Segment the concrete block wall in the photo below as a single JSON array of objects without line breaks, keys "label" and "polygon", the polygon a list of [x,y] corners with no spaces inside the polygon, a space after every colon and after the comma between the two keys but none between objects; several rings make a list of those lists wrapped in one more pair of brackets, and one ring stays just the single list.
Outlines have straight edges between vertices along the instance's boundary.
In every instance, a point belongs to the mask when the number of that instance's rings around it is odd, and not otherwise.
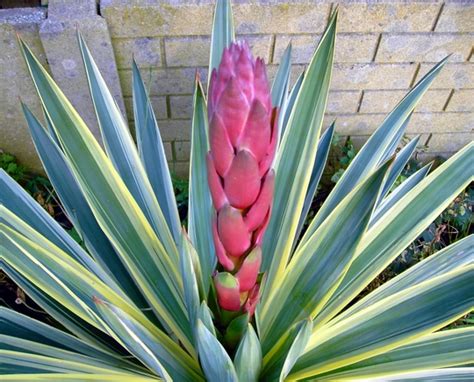
[{"label": "concrete block wall", "polygon": [[16,154],[21,162],[29,165],[35,170],[41,170],[41,166],[36,155],[20,106],[20,101],[25,102],[36,115],[41,114],[41,109],[33,84],[29,78],[26,66],[18,48],[17,39],[18,32],[29,45],[42,64],[46,64],[46,55],[39,36],[39,26],[46,18],[46,9],[15,9],[14,11],[6,10],[0,10],[0,150]]},{"label": "concrete block wall", "polygon": [[99,16],[96,0],[49,0],[48,8],[20,8],[0,10],[0,150],[15,154],[20,162],[37,171],[42,171],[42,166],[36,154],[20,105],[20,100],[27,104],[38,117],[42,117],[41,106],[17,42],[17,34],[26,41],[88,125],[96,137],[101,139],[89,92],[76,35],[77,29],[83,34],[113,95],[121,109],[125,113],[123,98],[109,32],[105,19]]},{"label": "concrete block wall", "polygon": [[[343,0],[338,2],[340,11],[335,61],[325,127],[337,117],[336,129],[342,135],[351,135],[359,146],[411,87],[439,60],[451,53],[448,63],[416,110],[408,129],[410,135],[422,134],[422,143],[432,134],[429,144],[429,156],[449,156],[474,138],[474,62],[473,53],[474,31],[474,4],[470,1],[357,1]],[[98,13],[92,17],[106,21],[103,42],[111,42],[116,68],[107,68],[106,78],[114,86],[118,74],[128,120],[133,119],[131,95],[131,56],[135,56],[149,87],[170,163],[177,174],[185,176],[188,170],[193,83],[196,69],[206,81],[212,16],[214,0],[100,0]],[[293,60],[292,79],[294,80],[308,62],[336,4],[329,1],[297,0],[233,0],[233,10],[238,38],[245,38],[252,47],[254,54],[264,58],[268,65],[270,77],[274,75],[283,52],[291,40],[293,47]],[[49,0],[50,8],[53,3],[71,4],[77,2],[70,0]],[[116,97],[121,98],[120,91],[115,91]]]},{"label": "concrete block wall", "polygon": [[[474,138],[474,61],[473,57],[474,29],[474,4],[466,2],[341,1],[335,62],[325,126],[337,117],[337,129],[340,134],[353,136],[359,146],[381,122],[385,116],[430,67],[450,53],[451,57],[445,69],[417,108],[408,130],[410,135],[422,134],[421,142],[425,142],[431,133],[429,157],[440,155],[447,157]],[[101,13],[107,21],[112,39],[126,101],[130,94],[130,56],[132,51],[143,68],[149,68],[150,90],[156,100],[159,123],[171,153],[174,170],[186,174],[189,156],[190,123],[194,72],[196,68],[205,79],[209,53],[212,1],[148,1],[102,0]],[[237,36],[248,40],[255,54],[263,57],[268,64],[270,77],[274,75],[283,52],[291,40],[293,47],[293,81],[308,62],[335,5],[331,2],[299,1],[268,1],[236,0],[233,5]]]}]

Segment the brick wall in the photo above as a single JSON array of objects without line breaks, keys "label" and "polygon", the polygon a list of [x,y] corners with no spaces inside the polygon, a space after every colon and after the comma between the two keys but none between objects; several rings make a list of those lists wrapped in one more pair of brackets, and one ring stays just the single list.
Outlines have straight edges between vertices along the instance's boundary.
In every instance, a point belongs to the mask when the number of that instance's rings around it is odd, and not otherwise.
[{"label": "brick wall", "polygon": [[[409,135],[421,134],[423,143],[432,132],[429,156],[439,155],[448,156],[474,138],[474,68],[473,61],[474,23],[474,4],[430,2],[363,2],[341,1],[335,62],[325,126],[337,116],[337,129],[341,135],[350,134],[358,144],[362,143],[417,80],[434,64],[450,53],[453,53],[445,69],[418,107],[408,128]],[[209,2],[176,1],[165,4],[155,1],[136,1],[132,7],[122,0],[102,1],[101,12],[109,26],[127,107],[130,111],[130,57],[133,52],[142,68],[149,68],[150,88],[167,148],[175,169],[179,174],[187,171],[189,153],[190,121],[194,73],[197,68],[206,77],[205,67],[208,63],[212,6]],[[333,4],[329,2],[293,1],[278,1],[234,1],[233,8],[238,37],[248,40],[255,54],[264,58],[269,65],[269,74],[273,76],[284,50],[291,40],[293,47],[293,80],[307,63],[327,23]]]},{"label": "brick wall", "polygon": [[[474,138],[474,6],[474,2],[409,1],[342,1],[338,2],[340,11],[335,61],[328,108],[324,124],[326,126],[337,116],[336,128],[340,135],[352,135],[356,143],[360,145],[417,80],[437,62],[448,54],[452,54],[446,66],[416,110],[408,128],[409,135],[421,134],[423,143],[431,133],[429,156],[448,156]],[[183,175],[187,173],[190,144],[190,121],[194,74],[197,69],[206,80],[213,6],[213,0],[100,0],[100,13],[108,28],[128,118],[134,117],[131,108],[131,58],[133,54],[142,70],[150,90],[170,163],[176,173]],[[283,52],[291,40],[293,47],[293,81],[308,62],[335,5],[329,1],[291,0],[234,0],[233,9],[238,37],[246,39],[253,48],[254,54],[263,57],[268,64],[270,77],[274,75]],[[50,0],[50,5],[57,2],[66,4],[69,0]]]}]

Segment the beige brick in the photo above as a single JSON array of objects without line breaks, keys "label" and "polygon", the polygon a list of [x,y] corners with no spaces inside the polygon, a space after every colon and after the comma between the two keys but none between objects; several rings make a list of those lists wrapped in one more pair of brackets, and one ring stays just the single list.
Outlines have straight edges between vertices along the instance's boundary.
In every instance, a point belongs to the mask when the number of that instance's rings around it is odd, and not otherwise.
[{"label": "beige brick", "polygon": [[378,38],[378,34],[340,34],[336,37],[335,58],[335,62],[345,62],[349,63],[358,62],[371,62],[375,52]]},{"label": "beige brick", "polygon": [[[432,88],[437,89],[453,88],[457,89],[468,88],[474,88],[474,63],[452,64],[447,63],[441,71],[437,78],[433,82]],[[417,75],[417,82],[434,66],[430,64],[422,64]]]},{"label": "beige brick", "polygon": [[[391,111],[406,94],[407,94],[408,90],[369,90],[364,92],[360,110],[361,113],[378,113],[383,112],[387,113]],[[431,112],[442,111],[451,91],[445,88],[440,90],[429,90],[423,97],[415,110],[418,112]]]},{"label": "beige brick", "polygon": [[[464,133],[456,134],[447,134],[433,134],[431,138],[429,138],[430,134],[421,134],[418,146],[421,148],[429,139],[427,151],[418,151],[416,154],[417,161],[425,164],[431,161],[441,159],[445,160],[451,156],[468,142]],[[357,135],[351,136],[351,140],[355,148],[358,150],[365,144],[370,137],[370,135]],[[406,134],[407,138],[411,139],[420,134]],[[445,144],[449,139],[453,139],[453,144]],[[344,140],[348,137],[342,134],[340,139]],[[451,149],[455,151],[447,151]]]},{"label": "beige brick", "polygon": [[191,144],[190,141],[175,141],[174,143],[175,157],[176,161],[189,161],[190,157]]},{"label": "beige brick", "polygon": [[307,66],[305,65],[292,65],[292,67],[290,73],[290,83],[291,87],[290,90],[292,88],[296,81],[300,76],[307,68]]},{"label": "beige brick", "polygon": [[193,95],[183,95],[181,96],[170,96],[170,102],[171,118],[176,119],[184,118],[188,118],[188,119],[192,117],[193,105]]},{"label": "beige brick", "polygon": [[[167,65],[172,67],[175,66],[185,67],[194,66],[206,66],[209,62],[210,48],[211,40],[207,37],[187,37],[183,38],[169,38],[165,39],[165,48]],[[272,41],[272,36],[253,36],[241,35],[236,38],[246,40],[250,47],[254,56],[264,58],[267,63],[269,61]]]},{"label": "beige brick", "polygon": [[276,74],[279,65],[274,65],[270,64],[266,66],[267,74],[269,81],[272,82]]},{"label": "beige brick", "polygon": [[279,64],[283,55],[285,50],[291,41],[292,47],[292,51],[291,58],[293,64],[305,64],[309,62],[317,44],[319,42],[321,35],[308,35],[298,36],[278,35],[276,37],[274,53],[273,62]]},{"label": "beige brick", "polygon": [[[73,19],[84,18],[90,16],[95,16],[97,13],[97,7],[96,0],[74,0],[74,7],[69,6],[72,4],[70,0],[42,0],[42,5],[48,5],[48,19]],[[32,3],[30,2],[22,1],[18,2],[15,3]],[[7,0],[7,4],[13,2]],[[40,2],[35,1],[37,5]]]},{"label": "beige brick", "polygon": [[168,66],[206,66],[209,62],[209,47],[210,41],[208,38],[194,37],[186,37],[182,38],[169,38],[165,39],[165,46],[166,62]]},{"label": "beige brick", "polygon": [[355,3],[357,2],[344,2],[339,5],[338,32],[411,32],[430,31],[438,14],[440,4],[434,4],[418,2],[390,2],[385,3],[367,2]]},{"label": "beige brick", "polygon": [[[471,140],[474,139],[474,113],[450,113],[443,112],[439,113],[414,113],[407,127],[407,133],[411,134],[444,133],[466,133],[471,136]],[[372,134],[381,124],[386,117],[386,113],[376,114],[357,114],[337,115],[336,130],[340,135],[361,136],[366,136]],[[334,116],[326,115],[323,126],[326,126],[334,120]],[[452,151],[451,149],[447,150],[436,149],[439,151]]]},{"label": "beige brick", "polygon": [[[101,15],[106,18],[112,37],[170,36],[205,35],[210,35],[214,4],[184,4],[180,1],[175,4],[155,1],[130,3],[119,0],[110,0],[101,2]],[[294,3],[290,4],[284,3],[261,3],[233,4],[233,11],[237,33],[251,34],[276,33],[314,33],[323,31],[329,15],[330,4]]]},{"label": "beige brick", "polygon": [[459,90],[454,91],[453,95],[450,100],[446,109],[446,111],[461,112],[474,112],[474,89],[465,89]]},{"label": "beige brick", "polygon": [[168,141],[181,140],[183,141],[187,140],[189,141],[191,137],[191,120],[165,120],[159,122],[160,130],[163,141]]},{"label": "beige brick", "polygon": [[214,4],[171,4],[168,2],[147,2],[133,2],[117,0],[109,0],[105,1],[101,1],[101,14],[106,20],[112,37],[171,36],[204,35],[208,35],[211,30],[213,9]]},{"label": "beige brick", "polygon": [[[369,135],[360,135],[358,136],[351,136],[351,140],[356,150],[360,150],[370,137]],[[347,137],[342,137],[342,139],[345,139]]]},{"label": "beige brick", "polygon": [[407,132],[412,133],[444,133],[442,134],[451,133],[471,133],[474,140],[474,113],[454,113],[442,112],[440,113],[414,113],[407,128]]},{"label": "beige brick", "polygon": [[[336,41],[335,62],[345,62],[349,63],[360,62],[366,63],[371,62],[375,51],[378,35],[374,34],[339,34]],[[320,39],[321,35],[310,35],[288,36],[281,35],[276,38],[274,57],[274,62],[279,63],[282,56],[290,40],[292,44],[292,62],[299,64],[309,63],[310,60]]]},{"label": "beige brick", "polygon": [[466,61],[470,53],[474,39],[474,34],[454,34],[428,33],[410,35],[402,34],[397,34],[383,35],[379,46],[375,60],[378,62],[410,62],[414,61],[419,62],[438,62],[451,53],[450,62],[461,62]]},{"label": "beige brick", "polygon": [[174,162],[173,167],[172,173],[177,177],[181,179],[188,179],[189,175],[189,162]]},{"label": "beige brick", "polygon": [[238,3],[233,4],[233,13],[235,18],[236,32],[244,34],[286,33],[313,33],[322,32],[326,25],[329,14],[330,4],[317,4],[316,2],[302,3],[293,2],[290,4],[286,2],[282,2],[274,4],[263,2],[256,2],[252,3]]},{"label": "beige brick", "polygon": [[[162,96],[158,97],[156,96],[152,96],[151,101],[155,115],[157,120],[166,119],[168,118],[167,113],[166,101],[166,97]],[[128,116],[131,121],[134,115],[133,112],[133,101],[132,97],[128,96],[124,97],[124,101]]]},{"label": "beige brick", "polygon": [[267,64],[271,59],[270,55],[272,47],[273,39],[272,35],[261,36],[237,35],[237,39],[246,40],[250,47],[254,56],[255,57],[259,57],[264,59]]},{"label": "beige brick", "polygon": [[168,161],[172,161],[173,160],[173,156],[172,143],[170,142],[163,142],[163,144],[165,152],[166,157]]},{"label": "beige brick", "polygon": [[331,90],[378,89],[407,89],[411,83],[415,70],[416,64],[335,64],[331,82]]},{"label": "beige brick", "polygon": [[[353,114],[337,115],[335,129],[337,133],[344,136],[348,135],[353,136],[368,136],[379,126],[386,116],[385,114],[358,114]],[[334,119],[334,115],[326,115],[322,126],[328,126]]]},{"label": "beige brick", "polygon": [[[173,94],[193,94],[196,71],[198,71],[202,82],[206,84],[207,78],[207,70],[203,68],[169,68],[167,69],[152,69],[149,75],[143,75],[144,82],[149,90],[151,96]],[[132,91],[132,75],[131,70],[120,70],[119,73],[123,91],[125,96],[130,96]]]},{"label": "beige brick", "polygon": [[361,91],[332,91],[329,92],[327,108],[326,109],[326,113],[355,113],[358,108],[360,97]]},{"label": "beige brick", "polygon": [[[450,156],[461,149],[473,140],[473,133],[443,133],[441,134],[437,133],[432,135],[428,142],[428,146],[427,153],[447,153],[442,156]],[[429,134],[423,134],[420,138],[420,143],[424,143],[429,139]]]},{"label": "beige brick", "polygon": [[[296,64],[291,66],[290,73],[290,85],[293,86],[293,85],[300,74],[305,70],[306,66],[307,65],[302,65]],[[273,81],[277,72],[279,65],[267,65],[267,72],[268,80],[271,84]]]},{"label": "beige brick", "polygon": [[[356,150],[360,150],[370,137],[370,135],[351,135],[350,137],[353,144],[356,149]],[[438,155],[438,153],[431,153],[427,156],[423,156],[423,159],[427,158],[430,160],[432,160],[434,156]],[[428,134],[427,134],[420,136],[420,142],[424,142],[428,136]],[[347,135],[340,135],[341,139],[343,142],[346,138],[347,140]],[[408,133],[407,137],[411,139],[416,135],[409,135]],[[419,159],[421,152],[418,152],[417,155]],[[421,143],[420,144],[419,142],[418,147],[420,147]],[[453,153],[449,153],[450,156]],[[421,163],[425,163],[427,162],[423,162]]]},{"label": "beige brick", "polygon": [[450,157],[455,153],[451,152],[436,152],[429,151],[425,152],[418,152],[416,157],[418,161],[419,161],[424,164],[426,164],[430,162],[435,161],[435,163],[440,163],[444,161]]},{"label": "beige brick", "polygon": [[[297,79],[300,75],[305,69],[306,65],[297,64],[293,64],[291,68],[290,73],[290,87],[292,87]],[[271,84],[273,81],[275,76],[278,69],[279,65],[267,65],[267,73],[269,81]]]},{"label": "beige brick", "polygon": [[474,32],[474,4],[471,2],[466,2],[461,4],[451,3],[445,4],[443,8],[442,12],[435,29],[436,31],[449,32]]},{"label": "beige brick", "polygon": [[[46,53],[53,78],[77,111],[81,115],[95,137],[100,140],[100,134],[94,109],[90,97],[90,93],[84,70],[83,61],[78,44],[77,35],[78,29],[83,35],[96,64],[120,110],[125,114],[125,109],[111,40],[105,19],[97,15],[92,16],[73,18],[76,16],[71,2],[61,1],[55,1],[55,3],[62,3],[63,7],[56,8],[56,12],[60,9],[69,8],[68,12],[56,14],[42,23],[39,33]],[[74,2],[81,9],[81,4],[87,6],[83,9],[87,14],[91,0]],[[77,15],[82,15],[79,9]]]},{"label": "beige brick", "polygon": [[143,38],[127,39],[114,39],[112,42],[118,69],[128,69],[132,67],[132,58],[134,58],[140,68],[158,67],[162,65],[162,62],[160,50],[160,39],[156,38],[152,38],[142,37]]},{"label": "beige brick", "polygon": [[43,66],[46,64],[46,55],[38,33],[38,25],[47,17],[44,9],[34,9],[20,8],[0,10],[0,131],[0,149],[15,155],[20,162],[35,171],[43,171],[41,163],[36,153],[20,104],[20,99],[27,104],[31,111],[41,119],[42,115],[41,105],[26,65],[18,46],[17,34],[20,34],[30,47]]}]

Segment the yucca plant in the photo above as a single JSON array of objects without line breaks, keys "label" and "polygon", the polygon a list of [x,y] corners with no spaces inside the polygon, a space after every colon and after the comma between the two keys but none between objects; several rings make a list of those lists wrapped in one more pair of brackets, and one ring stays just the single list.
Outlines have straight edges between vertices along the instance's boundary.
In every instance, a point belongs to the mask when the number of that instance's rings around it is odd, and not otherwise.
[{"label": "yucca plant", "polygon": [[104,151],[59,88],[20,38],[20,45],[44,110],[45,126],[23,105],[25,115],[37,150],[67,214],[85,244],[81,246],[4,172],[0,173],[0,232],[1,266],[57,323],[55,328],[6,308],[0,308],[0,356],[2,381],[154,381],[358,380],[442,380],[471,378],[473,328],[437,331],[472,310],[474,239],[471,235],[429,257],[355,303],[354,298],[421,233],[473,178],[474,144],[469,144],[430,174],[428,164],[392,191],[392,186],[417,145],[417,137],[397,152],[411,113],[445,63],[436,65],[396,106],[354,159],[303,234],[302,228],[328,155],[334,124],[320,135],[330,81],[335,42],[337,11],[335,11],[307,69],[289,89],[291,46],[286,51],[270,88],[263,61],[254,59],[244,42],[235,42],[229,1],[217,1],[211,45],[210,82],[205,91],[197,77],[194,97],[188,227],[181,228],[160,133],[149,98],[137,67],[133,63],[133,103],[136,143],[80,34],[78,39],[103,141]]}]

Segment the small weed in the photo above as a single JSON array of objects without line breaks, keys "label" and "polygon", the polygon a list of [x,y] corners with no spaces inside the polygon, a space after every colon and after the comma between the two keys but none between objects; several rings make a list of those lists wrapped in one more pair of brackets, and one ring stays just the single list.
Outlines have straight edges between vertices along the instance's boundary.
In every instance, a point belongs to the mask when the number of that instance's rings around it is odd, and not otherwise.
[{"label": "small weed", "polygon": [[15,156],[11,155],[11,154],[0,151],[0,168],[4,169],[7,173],[27,191],[50,215],[55,216],[55,211],[59,206],[54,192],[50,182],[46,177],[39,175],[33,174],[27,170],[27,168],[18,162]]},{"label": "small weed", "polygon": [[352,141],[350,136],[346,138],[343,143],[340,136],[336,133],[333,137],[332,143],[332,151],[335,158],[333,162],[333,173],[331,177],[331,182],[336,184],[342,176],[344,172],[352,161],[357,153],[355,149]]},{"label": "small weed", "polygon": [[174,175],[172,177],[173,186],[175,193],[176,200],[179,214],[182,222],[183,222],[187,225],[188,204],[189,190],[189,182],[185,179],[181,179]]}]

